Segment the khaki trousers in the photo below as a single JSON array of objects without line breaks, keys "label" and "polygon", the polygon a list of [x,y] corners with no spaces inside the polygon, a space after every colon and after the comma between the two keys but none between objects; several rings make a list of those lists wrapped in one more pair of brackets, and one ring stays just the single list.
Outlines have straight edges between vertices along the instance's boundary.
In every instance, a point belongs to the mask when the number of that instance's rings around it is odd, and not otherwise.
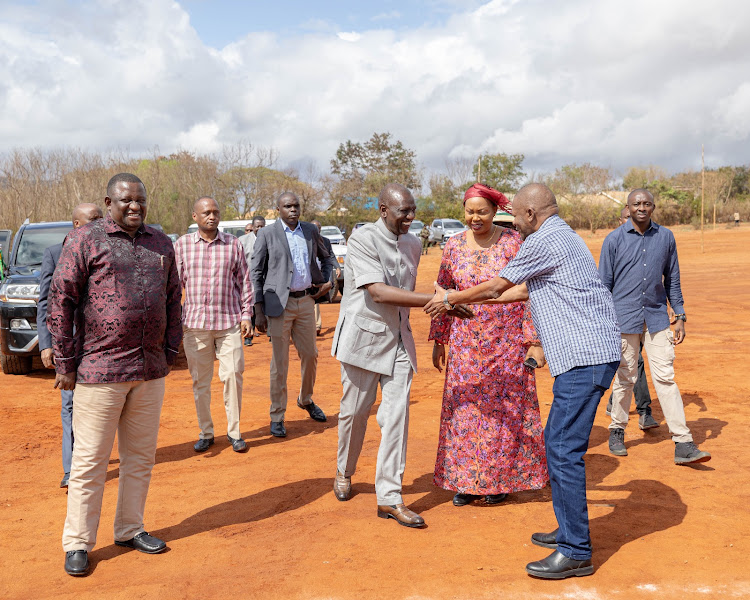
[{"label": "khaki trousers", "polygon": [[375,485],[377,505],[393,505],[402,503],[402,481],[405,468],[409,415],[409,401],[413,370],[403,344],[398,345],[393,374],[388,376],[363,369],[349,364],[341,363],[341,373],[343,389],[338,424],[337,470],[348,478],[354,474],[365,436],[369,413],[375,401],[378,383],[381,387],[382,397],[376,419],[381,431],[381,439],[377,459]]},{"label": "khaki trousers", "polygon": [[272,357],[270,367],[270,394],[271,400],[270,415],[272,423],[284,421],[288,397],[287,390],[287,377],[288,373],[290,337],[298,353],[301,363],[301,384],[298,400],[299,405],[307,405],[311,403],[316,376],[317,364],[316,330],[314,309],[315,303],[310,295],[299,298],[289,297],[284,312],[278,317],[268,317],[268,331],[272,344]]},{"label": "khaki trousers", "polygon": [[322,317],[320,308],[320,304],[316,303],[315,304],[314,310],[315,312],[315,317],[316,331],[318,331],[319,332],[322,328]]},{"label": "khaki trousers", "polygon": [[678,387],[674,381],[674,367],[675,351],[672,342],[672,333],[670,328],[651,334],[644,323],[644,331],[640,334],[621,334],[622,359],[614,381],[612,399],[611,423],[609,429],[625,429],[627,425],[633,390],[637,377],[638,356],[641,343],[647,356],[656,393],[672,438],[676,442],[685,442],[692,441],[692,436],[687,426],[683,402]]},{"label": "khaki trousers", "polygon": [[160,415],[164,394],[165,378],[155,380],[102,384],[77,384],[75,391],[75,409],[73,413],[73,426],[75,441],[68,491],[67,513],[62,538],[64,551],[90,550],[95,546],[107,469],[116,432],[118,437],[119,463],[119,486],[114,528],[114,540],[128,541],[143,530],[143,514],[156,452]]},{"label": "khaki trousers", "polygon": [[214,438],[214,428],[210,410],[211,394],[211,384],[214,368],[214,358],[219,360],[219,379],[224,383],[223,396],[227,422],[227,434],[234,439],[241,439],[240,420],[242,398],[244,363],[243,344],[239,324],[224,330],[210,330],[183,327],[183,342],[189,369],[193,383],[193,392],[201,439]]}]

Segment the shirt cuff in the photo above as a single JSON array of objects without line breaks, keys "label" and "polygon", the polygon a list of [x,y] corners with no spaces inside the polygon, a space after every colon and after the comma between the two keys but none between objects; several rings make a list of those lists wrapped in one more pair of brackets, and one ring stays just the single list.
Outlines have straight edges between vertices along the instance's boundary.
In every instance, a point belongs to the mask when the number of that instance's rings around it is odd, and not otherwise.
[{"label": "shirt cuff", "polygon": [[355,277],[355,287],[358,288],[374,283],[385,283],[385,279],[382,272],[373,272],[371,273],[365,273]]},{"label": "shirt cuff", "polygon": [[77,371],[77,367],[75,358],[59,358],[55,357],[55,369],[58,374],[65,374],[74,373]]}]

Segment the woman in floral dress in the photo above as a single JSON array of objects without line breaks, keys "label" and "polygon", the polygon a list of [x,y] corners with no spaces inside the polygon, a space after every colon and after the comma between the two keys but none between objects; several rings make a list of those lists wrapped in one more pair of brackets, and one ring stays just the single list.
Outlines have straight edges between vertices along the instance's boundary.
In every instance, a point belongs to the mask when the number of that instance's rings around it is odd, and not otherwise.
[{"label": "woman in floral dress", "polygon": [[[483,496],[487,504],[503,502],[508,493],[544,487],[548,482],[543,433],[536,391],[534,370],[523,365],[525,357],[532,356],[542,367],[544,357],[526,302],[509,304],[491,304],[472,307],[476,315],[474,319],[462,320],[443,315],[433,320],[429,339],[434,340],[433,363],[438,370],[447,367],[434,481],[437,486],[457,492],[453,500],[454,505],[462,506]],[[445,247],[437,282],[444,289],[464,290],[496,276],[517,253],[521,244],[520,236],[513,230],[493,224],[492,220],[498,207],[507,210],[510,204],[502,193],[481,184],[474,184],[464,196],[465,217],[469,230],[449,239]]]}]

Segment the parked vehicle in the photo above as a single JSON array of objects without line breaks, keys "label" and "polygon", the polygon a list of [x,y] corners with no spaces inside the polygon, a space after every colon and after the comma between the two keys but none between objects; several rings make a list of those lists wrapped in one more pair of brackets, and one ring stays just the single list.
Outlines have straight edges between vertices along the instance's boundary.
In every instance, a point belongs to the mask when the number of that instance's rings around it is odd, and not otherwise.
[{"label": "parked vehicle", "polygon": [[442,247],[449,238],[457,234],[461,233],[467,229],[463,223],[455,219],[435,219],[430,228],[430,236],[429,240],[433,245],[438,244]]},{"label": "parked vehicle", "polygon": [[320,232],[322,236],[327,238],[333,245],[340,244],[347,244],[344,236],[339,228],[335,226],[322,226]]},{"label": "parked vehicle", "polygon": [[39,292],[40,270],[44,252],[48,247],[61,243],[73,227],[72,222],[30,223],[26,221],[19,229],[15,236],[11,250],[7,257],[3,253],[3,259],[6,264],[6,276],[0,287],[0,360],[4,374],[25,374],[31,371],[33,357],[39,355],[37,327],[37,304]]},{"label": "parked vehicle", "polygon": [[418,220],[414,220],[411,224],[409,228],[409,233],[414,235],[419,238],[421,243],[420,234],[424,226],[423,222]]},{"label": "parked vehicle", "polygon": [[[0,258],[2,258],[2,263],[0,263],[0,268],[1,270],[8,260],[9,254],[11,237],[12,233],[11,230],[0,230]],[[0,280],[2,280],[4,274],[0,271]]]},{"label": "parked vehicle", "polygon": [[172,240],[173,244],[176,244],[180,236],[176,233],[171,233],[166,235]]}]

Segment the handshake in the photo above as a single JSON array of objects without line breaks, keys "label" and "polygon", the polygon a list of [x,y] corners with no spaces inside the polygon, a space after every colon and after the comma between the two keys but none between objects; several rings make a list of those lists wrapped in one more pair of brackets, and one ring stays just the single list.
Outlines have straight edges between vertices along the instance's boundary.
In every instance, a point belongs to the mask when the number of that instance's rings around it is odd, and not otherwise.
[{"label": "handshake", "polygon": [[445,290],[435,282],[435,294],[431,300],[424,306],[423,310],[432,318],[434,318],[442,314],[446,314],[463,319],[473,318],[475,316],[472,310],[467,306],[462,304],[452,305],[447,302],[447,292],[453,292],[457,290]]}]

